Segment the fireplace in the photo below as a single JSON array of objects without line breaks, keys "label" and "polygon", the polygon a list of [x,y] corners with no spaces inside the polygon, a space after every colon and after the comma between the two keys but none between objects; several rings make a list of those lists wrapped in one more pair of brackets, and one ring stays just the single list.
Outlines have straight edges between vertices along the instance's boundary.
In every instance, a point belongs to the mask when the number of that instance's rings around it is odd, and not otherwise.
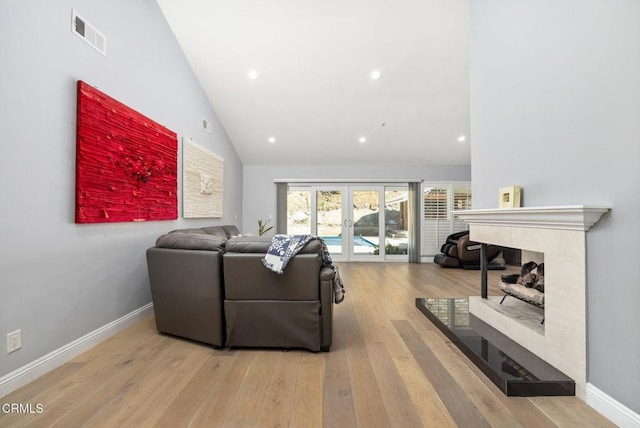
[{"label": "fireplace", "polygon": [[544,324],[540,324],[540,310],[515,299],[500,305],[501,296],[469,297],[469,311],[475,316],[572,378],[576,384],[576,396],[585,400],[587,362],[586,341],[586,232],[611,208],[608,206],[579,206],[544,207],[455,211],[455,215],[468,223],[472,240],[484,243],[523,249],[523,263],[532,253],[544,258],[545,268]]}]

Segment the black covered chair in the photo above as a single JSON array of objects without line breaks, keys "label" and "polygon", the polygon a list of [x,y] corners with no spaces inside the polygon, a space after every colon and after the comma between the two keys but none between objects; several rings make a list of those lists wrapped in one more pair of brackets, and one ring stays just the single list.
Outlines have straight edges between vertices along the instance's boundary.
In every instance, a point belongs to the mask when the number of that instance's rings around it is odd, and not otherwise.
[{"label": "black covered chair", "polygon": [[[441,253],[434,256],[434,262],[442,267],[451,268],[480,269],[480,253],[481,243],[469,240],[469,231],[464,231],[450,234],[441,248]],[[490,262],[496,258],[502,250],[502,247],[491,245],[487,245],[487,261]],[[489,263],[488,269],[504,269],[504,266],[494,263]]]}]

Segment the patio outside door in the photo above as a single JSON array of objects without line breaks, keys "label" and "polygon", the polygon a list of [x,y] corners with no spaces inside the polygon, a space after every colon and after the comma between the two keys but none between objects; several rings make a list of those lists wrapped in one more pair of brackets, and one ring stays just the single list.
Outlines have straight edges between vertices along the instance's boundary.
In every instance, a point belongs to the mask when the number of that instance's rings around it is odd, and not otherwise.
[{"label": "patio outside door", "polygon": [[[386,259],[407,260],[406,251],[406,221],[401,220],[406,217],[406,212],[401,209],[406,206],[406,200],[401,197],[408,192],[405,188],[386,188],[382,186],[342,186],[293,187],[289,189],[287,206],[288,214],[287,234],[307,233],[323,237],[334,261],[382,261]],[[392,249],[392,254],[386,254],[388,249]]]},{"label": "patio outside door", "polygon": [[355,260],[360,261],[373,260],[384,260],[384,250],[381,254],[379,245],[381,233],[380,222],[380,204],[383,187],[323,186],[312,189],[312,194],[315,194],[315,206],[312,211],[315,215],[311,222],[315,224],[315,234],[323,238],[333,259],[337,261],[344,261]]},{"label": "patio outside door", "polygon": [[349,204],[344,222],[347,226],[348,244],[348,260],[367,261],[384,261],[384,212],[381,208],[381,203],[384,198],[384,187],[377,186],[375,187],[348,187]]}]

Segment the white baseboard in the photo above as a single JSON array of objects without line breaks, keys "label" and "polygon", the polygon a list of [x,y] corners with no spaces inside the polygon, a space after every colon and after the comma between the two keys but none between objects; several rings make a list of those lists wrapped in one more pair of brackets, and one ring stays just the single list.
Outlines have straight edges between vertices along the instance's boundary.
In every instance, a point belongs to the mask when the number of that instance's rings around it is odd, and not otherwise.
[{"label": "white baseboard", "polygon": [[82,337],[0,378],[0,398],[5,396],[39,377],[60,366],[138,321],[151,314],[154,305],[150,303],[118,319],[93,331]]},{"label": "white baseboard", "polygon": [[593,408],[606,417],[615,424],[622,428],[640,428],[640,415],[622,404],[588,382],[586,389],[586,403]]}]

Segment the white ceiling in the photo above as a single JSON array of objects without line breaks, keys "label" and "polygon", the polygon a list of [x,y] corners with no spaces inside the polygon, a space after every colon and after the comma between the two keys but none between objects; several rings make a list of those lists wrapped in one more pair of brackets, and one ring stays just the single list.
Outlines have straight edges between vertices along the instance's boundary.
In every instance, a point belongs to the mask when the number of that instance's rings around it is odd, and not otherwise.
[{"label": "white ceiling", "polygon": [[[198,79],[244,164],[370,164],[457,165],[470,163],[469,108],[469,0],[157,0]],[[370,75],[374,69],[382,73],[381,79],[373,80]],[[250,70],[258,71],[258,78],[252,81],[248,75]],[[460,135],[468,136],[464,143],[457,142]],[[268,137],[276,137],[276,143],[268,143]],[[359,143],[359,137],[366,137],[366,144]]]}]

